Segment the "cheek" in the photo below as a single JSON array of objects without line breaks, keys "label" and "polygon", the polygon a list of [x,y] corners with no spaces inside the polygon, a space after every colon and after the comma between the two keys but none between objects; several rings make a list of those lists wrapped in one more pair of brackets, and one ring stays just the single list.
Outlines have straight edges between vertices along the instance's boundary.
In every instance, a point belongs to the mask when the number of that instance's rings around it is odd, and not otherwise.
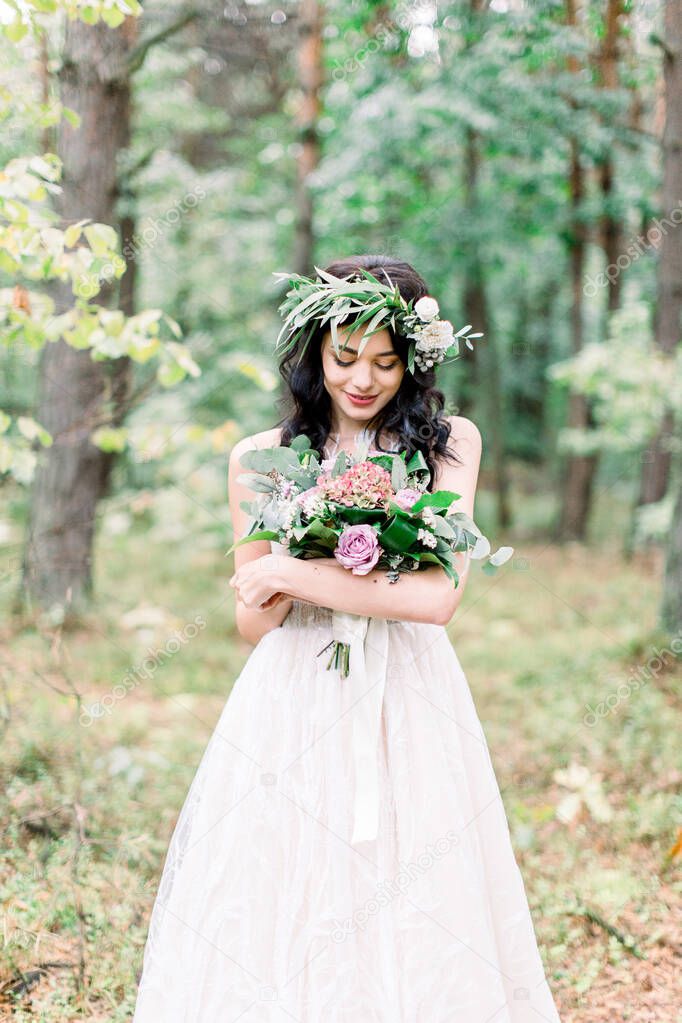
[{"label": "cheek", "polygon": [[343,369],[339,367],[332,361],[327,359],[323,359],[322,366],[326,386],[333,389],[342,386],[345,378]]},{"label": "cheek", "polygon": [[399,390],[404,374],[402,368],[392,373],[384,374],[385,378],[383,386],[383,390],[387,392],[392,396]]}]

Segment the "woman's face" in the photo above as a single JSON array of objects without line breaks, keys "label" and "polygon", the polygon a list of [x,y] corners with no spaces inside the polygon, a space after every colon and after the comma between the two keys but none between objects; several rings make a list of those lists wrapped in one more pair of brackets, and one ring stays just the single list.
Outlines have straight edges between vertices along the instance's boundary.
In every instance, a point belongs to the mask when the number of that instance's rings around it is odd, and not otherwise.
[{"label": "woman's face", "polygon": [[358,356],[359,346],[365,332],[365,326],[349,335],[340,327],[338,335],[340,349],[338,357],[334,349],[329,330],[324,334],[321,350],[322,365],[325,385],[337,414],[337,421],[340,426],[345,421],[363,422],[374,418],[398,391],[405,371],[405,366],[393,347],[390,334],[385,328],[373,333]]}]

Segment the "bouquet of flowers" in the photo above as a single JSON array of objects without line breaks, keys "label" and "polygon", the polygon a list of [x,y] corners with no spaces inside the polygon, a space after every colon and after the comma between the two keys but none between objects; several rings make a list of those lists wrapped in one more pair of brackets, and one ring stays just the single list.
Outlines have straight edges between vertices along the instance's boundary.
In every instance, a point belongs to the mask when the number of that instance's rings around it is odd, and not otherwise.
[{"label": "bouquet of flowers", "polygon": [[[316,450],[310,447],[310,439],[301,433],[289,445],[249,451],[242,456],[242,465],[250,470],[237,478],[260,496],[253,501],[240,503],[251,518],[247,534],[229,548],[228,554],[241,544],[259,540],[274,540],[287,549],[291,556],[306,559],[333,556],[342,566],[356,575],[365,575],[375,568],[386,569],[389,582],[396,583],[403,572],[416,571],[434,563],[441,566],[457,587],[459,580],[453,555],[464,551],[471,559],[487,559],[482,571],[493,573],[514,554],[512,547],[501,547],[492,555],[490,545],[469,515],[452,508],[461,495],[445,490],[429,492],[430,472],[422,454],[417,450],[408,461],[406,452],[368,454],[368,443],[358,445],[353,455],[340,451],[330,469],[324,471]],[[348,676],[350,643],[335,638],[328,667],[340,668],[343,675]]]}]

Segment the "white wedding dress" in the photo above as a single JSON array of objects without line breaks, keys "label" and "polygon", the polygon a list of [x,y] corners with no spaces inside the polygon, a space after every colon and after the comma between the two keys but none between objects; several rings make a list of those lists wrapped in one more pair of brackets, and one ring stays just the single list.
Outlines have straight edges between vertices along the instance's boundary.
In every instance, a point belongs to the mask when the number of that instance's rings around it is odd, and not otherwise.
[{"label": "white wedding dress", "polygon": [[202,758],[172,834],[151,918],[133,1023],[558,1023],[559,1018],[540,958],[524,886],[511,843],[507,819],[485,739],[464,673],[443,626],[394,620],[344,618],[351,638],[351,674],[345,679],[327,665],[334,612],[295,600],[284,623],[261,638],[238,676]]}]

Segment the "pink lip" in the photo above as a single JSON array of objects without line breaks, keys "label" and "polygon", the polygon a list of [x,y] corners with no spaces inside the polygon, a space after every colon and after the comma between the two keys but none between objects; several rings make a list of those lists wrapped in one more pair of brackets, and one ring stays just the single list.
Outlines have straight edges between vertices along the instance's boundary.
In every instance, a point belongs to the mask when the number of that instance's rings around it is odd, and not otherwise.
[{"label": "pink lip", "polygon": [[360,405],[367,405],[371,403],[375,400],[378,395],[374,395],[366,397],[356,396],[347,392],[345,392],[349,398],[353,403]]}]

